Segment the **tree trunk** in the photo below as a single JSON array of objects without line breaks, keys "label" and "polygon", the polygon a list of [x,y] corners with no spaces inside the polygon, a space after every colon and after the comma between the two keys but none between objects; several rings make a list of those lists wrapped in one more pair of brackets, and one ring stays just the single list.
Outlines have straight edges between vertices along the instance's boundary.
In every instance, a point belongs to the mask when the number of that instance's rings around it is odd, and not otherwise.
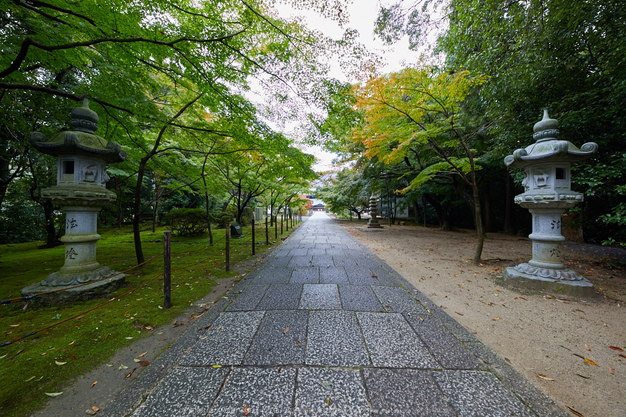
[{"label": "tree trunk", "polygon": [[159,202],[162,192],[162,190],[160,186],[159,176],[156,172],[155,175],[155,197],[153,213],[152,226],[152,232],[155,233],[156,225],[158,221],[158,208]]},{"label": "tree trunk", "polygon": [[50,248],[60,245],[59,235],[56,230],[54,222],[55,218],[53,205],[51,201],[47,199],[39,202],[42,206],[44,210],[45,219],[46,223],[45,228],[47,237],[45,247]]},{"label": "tree trunk", "polygon": [[475,183],[472,186],[474,204],[475,218],[475,222],[477,237],[477,243],[475,253],[473,259],[473,263],[480,263],[481,259],[485,236],[482,220],[480,198],[478,187]]},{"label": "tree trunk", "polygon": [[141,265],[145,260],[142,247],[140,232],[141,199],[141,192],[143,179],[147,162],[147,158],[145,156],[140,162],[137,174],[137,184],[136,182],[133,210],[133,229],[134,241],[137,263]]},{"label": "tree trunk", "polygon": [[486,233],[493,233],[497,231],[493,214],[492,205],[492,200],[490,190],[490,184],[487,180],[484,185],[484,215],[485,219],[484,228]]},{"label": "tree trunk", "polygon": [[504,233],[510,235],[516,235],[516,226],[514,212],[515,212],[514,195],[514,184],[513,179],[510,174],[508,170],[506,170],[505,182],[506,186],[505,190],[505,212],[504,229]]},{"label": "tree trunk", "polygon": [[213,237],[211,223],[210,214],[209,197],[205,173],[205,169],[209,154],[206,154],[205,157],[202,169],[202,176],[204,187],[205,195],[206,217],[208,231],[210,243],[212,246],[213,242]]},{"label": "tree trunk", "polygon": [[2,206],[2,204],[11,179],[10,170],[10,164],[8,160],[4,158],[0,158],[0,209]]},{"label": "tree trunk", "polygon": [[116,203],[118,210],[118,215],[117,224],[118,230],[122,228],[123,219],[122,198],[121,182],[119,178],[116,177],[114,178],[115,182],[115,189],[117,196]]},{"label": "tree trunk", "polygon": [[424,197],[428,202],[435,210],[441,229],[445,231],[451,231],[452,229],[450,219],[446,211],[441,205],[433,196],[429,194],[425,194]]}]

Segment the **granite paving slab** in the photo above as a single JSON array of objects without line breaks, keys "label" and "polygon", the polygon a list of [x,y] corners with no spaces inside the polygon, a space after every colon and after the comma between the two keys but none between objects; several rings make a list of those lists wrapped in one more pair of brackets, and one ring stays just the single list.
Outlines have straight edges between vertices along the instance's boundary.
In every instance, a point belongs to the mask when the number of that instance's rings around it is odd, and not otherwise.
[{"label": "granite paving slab", "polygon": [[313,266],[312,263],[312,256],[303,256],[301,257],[292,257],[289,263],[288,264],[289,267],[294,267]]},{"label": "granite paving slab", "polygon": [[419,314],[425,314],[427,313],[423,306],[416,301],[411,295],[411,294],[401,287],[393,287],[373,286],[372,289],[387,312],[409,312]]},{"label": "granite paving slab", "polygon": [[369,403],[359,370],[340,369],[302,368],[298,370],[294,417],[301,417],[315,416],[324,417],[337,417],[341,416],[362,417],[371,417]]},{"label": "granite paving slab", "polygon": [[477,358],[462,344],[450,333],[449,333],[437,319],[429,315],[423,314],[422,315],[404,313],[405,318],[429,348],[436,360],[442,365],[444,369],[475,369],[486,370],[485,364]]},{"label": "granite paving slab", "polygon": [[299,308],[307,310],[329,310],[340,309],[341,305],[338,290],[336,284],[304,284],[301,298]]},{"label": "granite paving slab", "polygon": [[382,306],[378,299],[372,291],[371,287],[365,286],[339,285],[339,292],[342,304],[344,310],[370,312],[379,312],[384,311]]},{"label": "granite paving slab", "polygon": [[315,284],[319,283],[320,279],[320,268],[316,267],[312,267],[308,268],[299,268],[295,269],[289,282],[291,284]]},{"label": "granite paving slab", "polygon": [[311,264],[318,267],[329,267],[334,266],[333,258],[327,255],[314,255],[316,256],[312,256]]},{"label": "granite paving slab", "polygon": [[252,367],[250,368],[236,368],[231,371],[226,380],[223,388],[208,416],[224,417],[229,416],[241,416],[245,415],[249,417],[268,416],[289,416],[291,412],[295,386],[296,368],[260,368]]},{"label": "granite paving slab", "polygon": [[195,366],[220,365],[237,365],[241,363],[246,352],[251,343],[265,312],[261,311],[252,311],[248,312],[225,312],[216,320],[206,332],[206,336],[201,338],[180,361],[180,365]]},{"label": "granite paving slab", "polygon": [[320,283],[325,284],[347,284],[349,283],[346,271],[343,267],[339,267],[331,266],[332,267],[320,268]]},{"label": "granite paving slab", "polygon": [[443,371],[439,372],[433,372],[433,376],[453,407],[459,415],[464,417],[501,416],[509,416],[530,417],[534,415],[522,402],[503,386],[493,374],[480,371]]},{"label": "granite paving slab", "polygon": [[268,266],[261,271],[254,280],[253,283],[258,285],[265,284],[274,284],[281,283],[285,284],[289,282],[294,269],[291,267],[283,266],[271,267],[273,266]]},{"label": "granite paving slab", "polygon": [[348,279],[351,285],[362,285],[372,286],[380,284],[373,278],[372,272],[368,269],[359,265],[355,267],[346,267],[346,271],[348,276]]},{"label": "granite paving slab", "polygon": [[333,260],[334,266],[338,267],[342,267],[353,268],[357,266],[357,262],[354,258],[346,256],[342,256],[344,257],[333,257]]},{"label": "granite paving slab", "polygon": [[257,310],[296,310],[300,301],[300,296],[302,292],[302,285],[296,284],[272,284],[268,289],[257,306]]},{"label": "granite paving slab", "polygon": [[364,369],[363,374],[372,405],[373,416],[404,416],[427,417],[452,417],[457,415],[447,402],[445,397],[428,371],[401,369]]},{"label": "granite paving slab", "polygon": [[273,311],[267,311],[261,323],[244,360],[244,365],[277,365],[304,364],[304,343],[306,339],[307,311],[281,310]]},{"label": "granite paving slab", "polygon": [[306,365],[337,366],[367,366],[371,364],[355,314],[351,312],[341,311],[310,311],[309,316],[306,357]]},{"label": "granite paving slab", "polygon": [[403,317],[397,313],[380,313],[356,312],[374,367],[433,369],[440,367],[424,344]]},{"label": "granite paving slab", "polygon": [[245,311],[254,310],[257,305],[269,287],[269,285],[258,285],[252,284],[245,287],[240,294],[236,296],[235,300],[228,306],[227,311]]},{"label": "granite paving slab", "polygon": [[154,391],[150,394],[146,400],[134,413],[133,417],[186,416],[193,417],[206,414],[217,395],[218,391],[228,372],[228,368],[198,368],[176,367],[168,374]]},{"label": "granite paving slab", "polygon": [[115,403],[98,413],[110,417],[142,416],[513,416],[566,417],[564,411],[410,283],[322,213],[315,215],[297,228],[208,311],[163,354],[141,372],[125,391],[116,397]]}]

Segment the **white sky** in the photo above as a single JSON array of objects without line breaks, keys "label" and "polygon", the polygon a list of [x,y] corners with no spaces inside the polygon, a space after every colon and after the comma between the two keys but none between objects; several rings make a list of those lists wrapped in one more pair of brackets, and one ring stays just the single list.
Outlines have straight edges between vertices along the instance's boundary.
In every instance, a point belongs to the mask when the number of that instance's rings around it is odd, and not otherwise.
[{"label": "white sky", "polygon": [[[336,22],[322,17],[313,11],[297,10],[285,5],[276,5],[281,17],[288,18],[292,16],[302,17],[309,28],[318,30],[324,34],[334,39],[341,39],[345,29],[350,28],[356,29],[359,33],[361,42],[371,51],[375,52],[382,56],[386,64],[382,69],[383,73],[395,72],[405,67],[405,63],[411,64],[418,61],[419,53],[410,50],[407,38],[391,46],[384,45],[382,41],[374,38],[374,24],[381,4],[381,0],[355,0],[344,12],[351,17],[345,28],[340,28]],[[318,158],[318,163],[313,167],[317,172],[329,170],[332,166],[331,160],[336,156],[317,147],[307,147],[303,150],[314,155]],[[342,73],[337,65],[332,74],[335,78],[345,81],[355,82],[357,80],[350,80]],[[383,0],[383,4],[393,3]],[[289,136],[289,131],[284,132]]]}]

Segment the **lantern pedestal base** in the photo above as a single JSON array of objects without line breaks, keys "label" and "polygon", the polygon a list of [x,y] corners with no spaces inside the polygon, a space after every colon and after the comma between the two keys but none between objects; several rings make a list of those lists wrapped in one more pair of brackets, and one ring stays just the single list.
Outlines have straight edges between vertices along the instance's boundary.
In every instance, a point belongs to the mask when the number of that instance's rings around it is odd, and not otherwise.
[{"label": "lantern pedestal base", "polygon": [[368,228],[382,228],[384,227],[380,225],[377,219],[370,219],[368,222]]},{"label": "lantern pedestal base", "polygon": [[590,297],[597,296],[592,283],[572,270],[566,269],[538,268],[527,263],[523,263],[514,267],[507,267],[504,273],[504,279],[507,286],[522,290],[541,291],[554,294]]},{"label": "lantern pedestal base", "polygon": [[[22,289],[21,296],[26,297],[51,291],[57,291],[46,294],[39,295],[28,302],[34,306],[39,307],[69,303],[79,301],[86,301],[91,299],[104,297],[116,290],[125,284],[125,274],[115,272],[107,267],[102,267],[88,273],[90,279],[86,279],[88,275],[82,274],[74,274],[68,275],[57,272],[52,274],[45,280]],[[68,282],[73,281],[73,283],[68,285],[47,285],[53,276],[62,281]],[[74,288],[70,288],[88,281],[96,281]]]}]

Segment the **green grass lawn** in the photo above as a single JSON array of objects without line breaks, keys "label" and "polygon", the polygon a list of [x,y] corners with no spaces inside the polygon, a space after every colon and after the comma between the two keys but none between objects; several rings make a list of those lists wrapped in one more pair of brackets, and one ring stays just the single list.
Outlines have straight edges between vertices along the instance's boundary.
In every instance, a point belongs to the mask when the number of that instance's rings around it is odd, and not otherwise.
[{"label": "green grass lawn", "polygon": [[[162,282],[163,258],[159,257],[145,265],[126,274],[127,286],[121,288],[106,298],[38,309],[25,308],[24,302],[0,306],[0,343],[14,339],[76,315],[78,317],[0,349],[0,416],[23,416],[40,406],[50,397],[45,394],[61,392],[71,379],[89,371],[106,361],[118,350],[149,334],[151,328],[170,322],[193,302],[209,293],[218,279],[236,275],[224,270],[224,229],[214,231],[215,245],[209,246],[208,236],[191,238],[172,236],[172,309],[163,310],[163,286]],[[0,300],[19,297],[21,288],[43,279],[63,266],[64,248],[38,249],[42,242],[0,245]],[[132,230],[127,227],[123,229],[110,229],[98,230],[102,237],[98,244],[97,262],[120,272],[136,265]],[[245,237],[231,241],[231,265],[251,257],[251,227],[243,227]],[[163,227],[154,233],[150,230],[141,232],[145,259],[163,252]],[[81,313],[133,289],[137,290],[88,313]],[[265,242],[264,225],[256,228],[257,242]],[[269,246],[256,244],[256,254],[263,252]],[[140,286],[155,277],[159,277],[148,285]],[[270,241],[274,240],[274,231],[270,229]],[[280,236],[279,224],[279,238],[287,235],[292,229]]]}]

